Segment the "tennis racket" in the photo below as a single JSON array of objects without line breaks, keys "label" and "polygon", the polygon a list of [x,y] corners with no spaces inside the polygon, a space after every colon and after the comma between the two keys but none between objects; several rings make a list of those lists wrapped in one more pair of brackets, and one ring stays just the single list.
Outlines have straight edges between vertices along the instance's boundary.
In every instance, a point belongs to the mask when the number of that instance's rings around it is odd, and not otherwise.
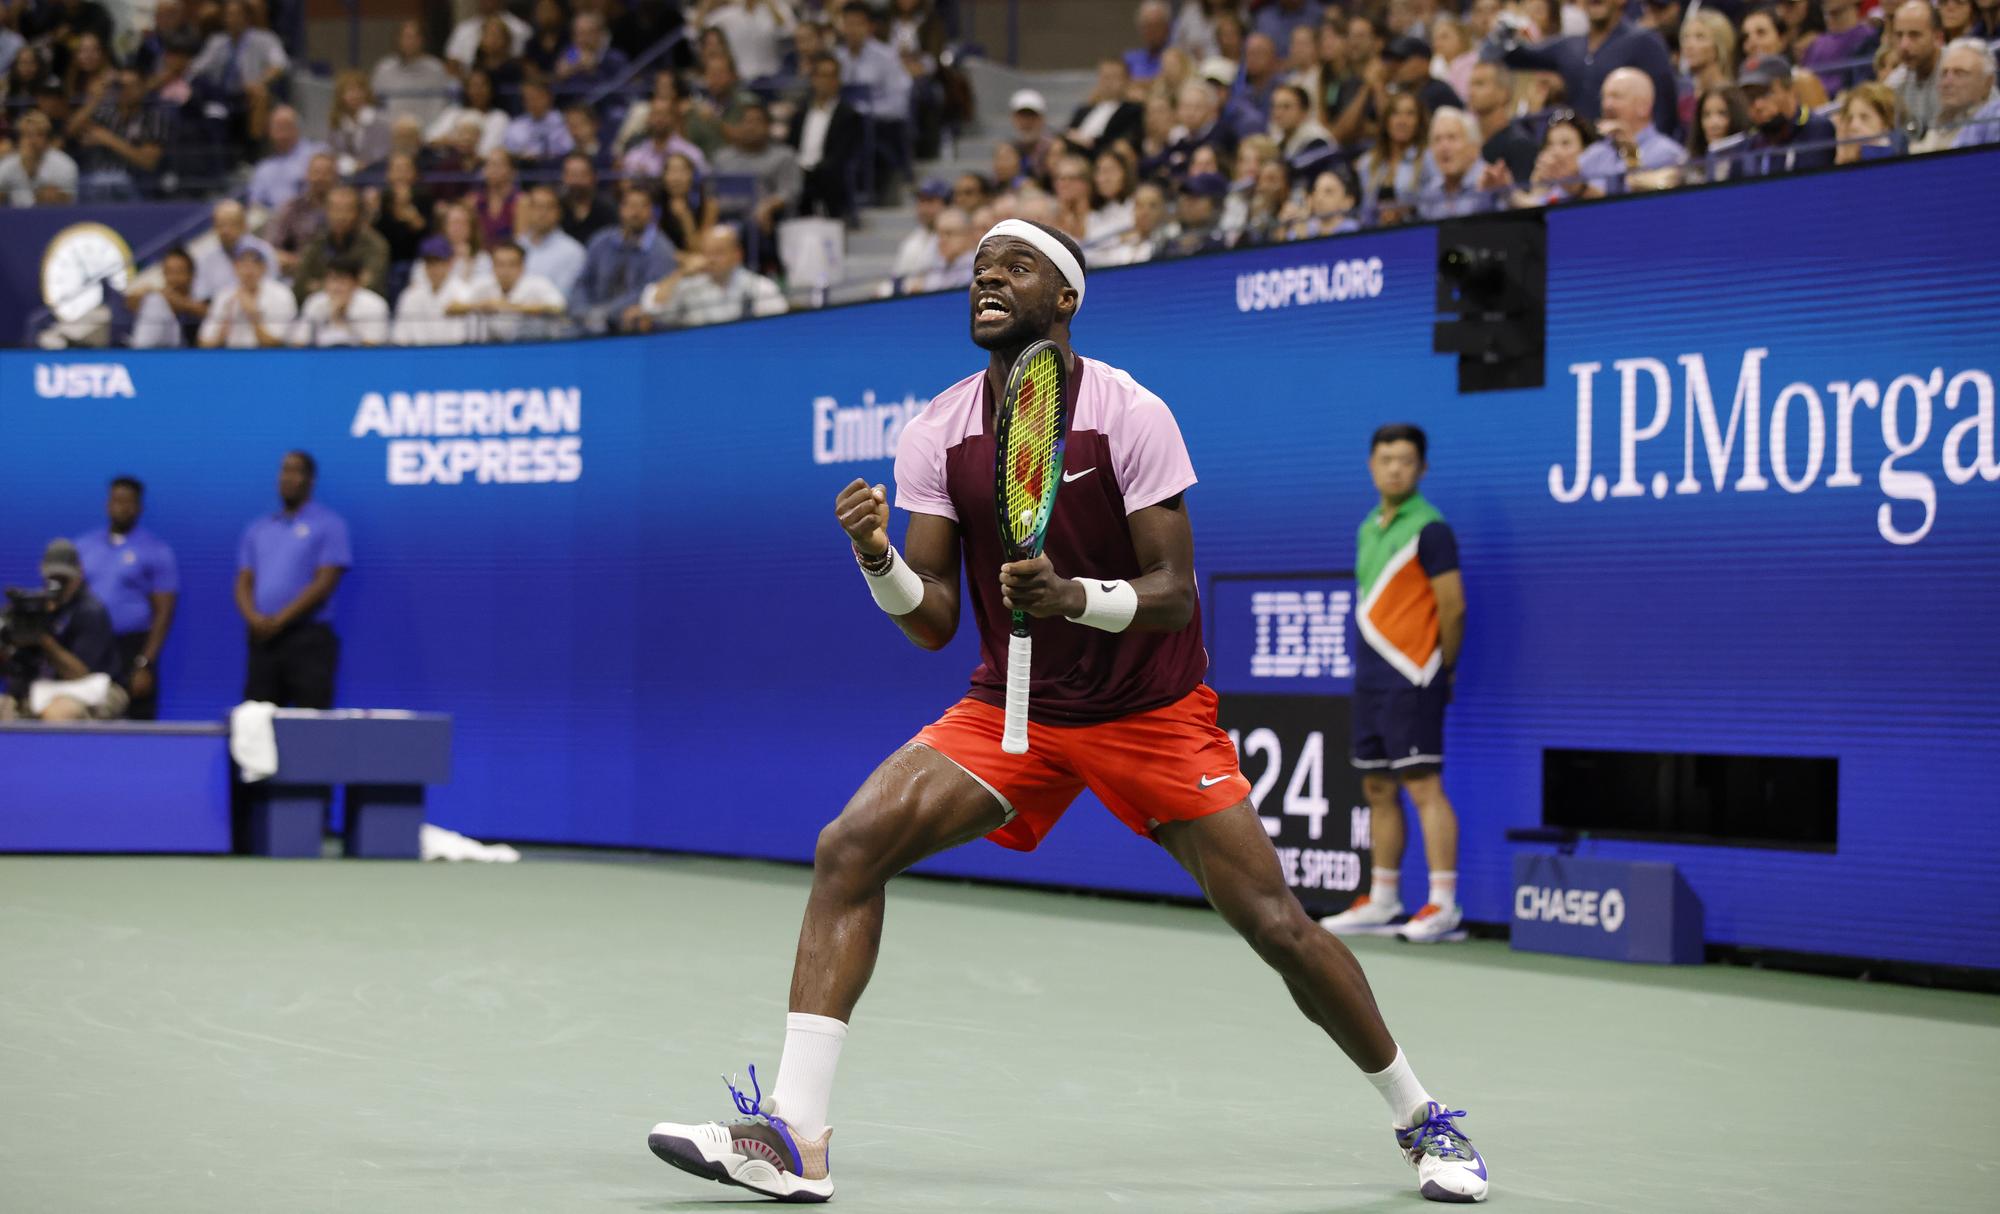
[{"label": "tennis racket", "polygon": [[[1067,427],[1067,365],[1057,345],[1046,340],[1033,343],[1017,358],[998,406],[996,424],[996,505],[1005,558],[1009,562],[1032,559],[1041,553],[1062,473],[1063,448]],[[1003,750],[1011,754],[1026,754],[1032,642],[1027,614],[1016,609],[1009,641]]]}]

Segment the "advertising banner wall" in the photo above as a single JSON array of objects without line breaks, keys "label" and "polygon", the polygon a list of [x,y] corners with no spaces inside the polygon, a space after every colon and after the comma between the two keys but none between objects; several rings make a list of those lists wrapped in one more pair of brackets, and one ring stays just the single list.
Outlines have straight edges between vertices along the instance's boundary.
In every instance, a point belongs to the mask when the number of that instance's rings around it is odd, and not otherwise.
[{"label": "advertising banner wall", "polygon": [[[1816,851],[1601,842],[1598,857],[1674,861],[1702,900],[1710,941],[1937,962],[2000,966],[2000,609],[2000,473],[1994,400],[2000,284],[1967,253],[1988,244],[1978,208],[1949,208],[1879,239],[1875,220],[1919,198],[2000,197],[2000,156],[1982,153],[1578,207],[1550,214],[1547,382],[1544,388],[1459,396],[1453,358],[1431,353],[1437,233],[1417,227],[1098,274],[1074,332],[1079,352],[1124,368],[1173,407],[1201,482],[1188,494],[1215,683],[1296,884],[1338,906],[1365,880],[1366,822],[1346,760],[1355,528],[1375,501],[1365,466],[1369,433],[1386,420],[1422,423],[1432,439],[1425,493],[1456,531],[1470,611],[1447,731],[1446,785],[1463,819],[1462,899],[1473,919],[1508,921],[1514,892],[1506,828],[1540,822],[1543,749],[1830,756],[1838,760],[1838,844]],[[869,600],[830,507],[848,480],[889,481],[899,432],[932,395],[983,366],[959,296],[901,300],[648,338],[531,346],[349,352],[0,353],[0,582],[29,583],[44,542],[100,524],[105,480],[129,472],[149,484],[147,522],[180,556],[182,612],[162,667],[163,716],[217,719],[241,694],[245,637],[230,598],[242,528],[275,507],[280,454],[300,446],[320,461],[319,498],[349,521],[356,564],[336,599],[341,705],[451,712],[457,726],[454,780],[431,796],[435,820],[473,835],[799,858],[875,763],[954,701],[977,658],[969,633],[937,655],[908,645]],[[932,863],[933,870],[1106,889],[1192,893],[1189,880],[1085,797],[1037,854],[976,845]],[[1422,902],[1422,865],[1413,832],[1404,901]]]}]

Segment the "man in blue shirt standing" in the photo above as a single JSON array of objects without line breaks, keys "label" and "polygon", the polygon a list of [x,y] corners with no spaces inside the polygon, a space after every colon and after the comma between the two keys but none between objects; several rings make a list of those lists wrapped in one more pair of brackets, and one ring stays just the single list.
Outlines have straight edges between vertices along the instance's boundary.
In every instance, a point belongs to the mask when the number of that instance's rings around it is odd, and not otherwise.
[{"label": "man in blue shirt standing", "polygon": [[169,545],[139,523],[144,503],[144,485],[134,477],[120,476],[111,482],[107,507],[107,526],[79,535],[75,541],[88,585],[108,610],[130,697],[128,719],[151,720],[157,717],[157,665],[174,617],[178,594],[177,562]]},{"label": "man in blue shirt standing", "polygon": [[303,450],[285,454],[278,481],[282,509],[251,521],[240,542],[235,600],[248,628],[249,654],[244,699],[300,708],[331,709],[339,646],[332,626],[332,595],[352,562],[347,524],[337,514],[312,499],[317,462]]}]

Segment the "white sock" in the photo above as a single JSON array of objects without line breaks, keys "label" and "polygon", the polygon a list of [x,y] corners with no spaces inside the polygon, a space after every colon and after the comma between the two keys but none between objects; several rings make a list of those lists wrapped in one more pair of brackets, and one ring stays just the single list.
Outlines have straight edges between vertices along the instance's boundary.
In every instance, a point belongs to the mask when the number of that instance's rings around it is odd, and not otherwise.
[{"label": "white sock", "polygon": [[847,1025],[836,1019],[807,1013],[788,1013],[786,1035],[777,1081],[771,1096],[780,1115],[802,1139],[817,1140],[826,1132],[831,1090]]},{"label": "white sock", "polygon": [[1429,890],[1428,901],[1438,907],[1447,909],[1455,905],[1458,875],[1456,871],[1434,871],[1429,874]]},{"label": "white sock", "polygon": [[1376,867],[1371,870],[1371,884],[1369,895],[1371,903],[1381,905],[1399,901],[1399,870]]},{"label": "white sock", "polygon": [[1382,1071],[1364,1075],[1386,1102],[1391,1112],[1393,1125],[1398,1128],[1406,1128],[1421,1119],[1418,1114],[1426,1109],[1431,1098],[1423,1086],[1417,1079],[1400,1046],[1392,1063]]}]

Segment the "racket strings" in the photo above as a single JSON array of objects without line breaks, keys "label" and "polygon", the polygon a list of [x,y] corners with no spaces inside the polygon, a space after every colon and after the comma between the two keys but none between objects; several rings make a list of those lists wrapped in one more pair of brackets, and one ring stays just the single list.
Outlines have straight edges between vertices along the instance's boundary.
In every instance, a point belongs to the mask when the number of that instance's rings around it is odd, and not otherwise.
[{"label": "racket strings", "polygon": [[1063,407],[1059,356],[1054,350],[1044,350],[1033,357],[1020,380],[1007,433],[1005,514],[1010,539],[1018,545],[1026,545],[1036,534],[1038,521],[1054,484],[1056,459],[1062,432]]}]

